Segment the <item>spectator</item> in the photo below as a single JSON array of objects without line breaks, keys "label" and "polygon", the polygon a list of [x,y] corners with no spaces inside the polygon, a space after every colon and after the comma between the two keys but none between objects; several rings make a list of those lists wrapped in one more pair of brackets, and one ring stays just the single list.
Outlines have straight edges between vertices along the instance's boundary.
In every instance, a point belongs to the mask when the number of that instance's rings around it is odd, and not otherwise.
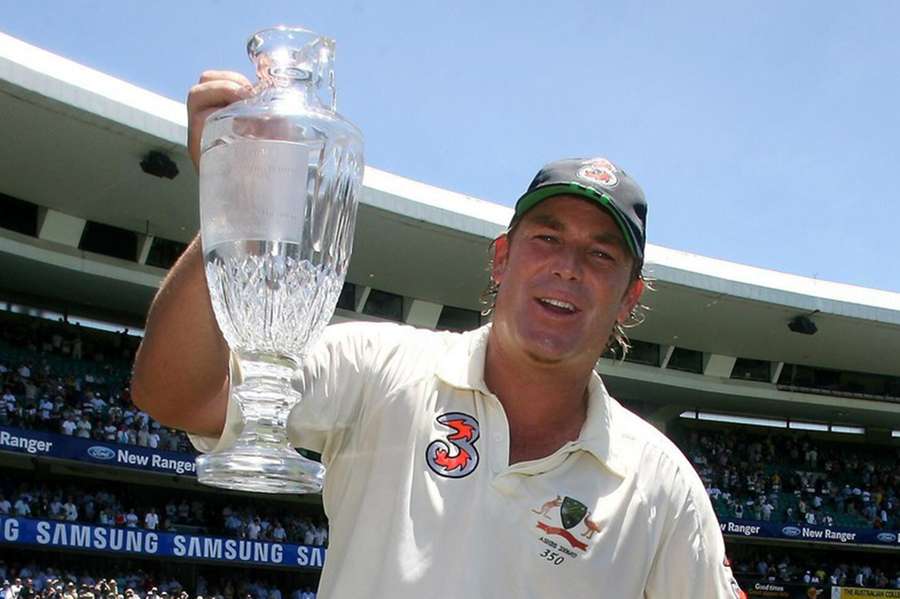
[{"label": "spectator", "polygon": [[287,534],[285,530],[282,526],[280,522],[276,520],[272,533],[272,540],[279,542],[283,542],[287,539]]},{"label": "spectator", "polygon": [[52,519],[61,520],[65,519],[66,516],[60,496],[55,496],[49,505],[49,509],[47,515]]},{"label": "spectator", "polygon": [[137,444],[142,447],[148,447],[149,443],[149,433],[147,425],[142,425],[140,429],[137,434]]},{"label": "spectator", "polygon": [[91,438],[91,432],[93,427],[86,417],[82,415],[76,423],[76,436],[80,438]]},{"label": "spectator", "polygon": [[[160,436],[158,432],[157,432],[152,426],[148,436],[148,448],[155,449],[159,447],[160,440]],[[152,425],[156,425],[155,421]]]},{"label": "spectator", "polygon": [[60,426],[62,434],[69,436],[73,435],[77,427],[76,422],[72,419],[71,415],[67,414],[64,418]]},{"label": "spectator", "polygon": [[253,540],[259,539],[259,535],[261,528],[258,517],[252,520],[247,526],[247,538]]},{"label": "spectator", "polygon": [[129,528],[135,528],[138,526],[139,518],[133,509],[129,509],[124,517],[125,526]]},{"label": "spectator", "polygon": [[22,496],[17,499],[14,506],[15,515],[22,517],[27,517],[31,516],[31,508],[29,502],[26,497]]},{"label": "spectator", "polygon": [[763,521],[771,521],[772,514],[774,510],[774,507],[767,499],[762,506],[762,517]]},{"label": "spectator", "polygon": [[72,497],[70,496],[65,504],[64,503],[63,509],[66,521],[73,522],[78,520],[78,510],[76,506]]},{"label": "spectator", "polygon": [[158,526],[159,522],[159,518],[156,512],[155,508],[151,507],[144,519],[145,528],[152,530],[156,530]]}]

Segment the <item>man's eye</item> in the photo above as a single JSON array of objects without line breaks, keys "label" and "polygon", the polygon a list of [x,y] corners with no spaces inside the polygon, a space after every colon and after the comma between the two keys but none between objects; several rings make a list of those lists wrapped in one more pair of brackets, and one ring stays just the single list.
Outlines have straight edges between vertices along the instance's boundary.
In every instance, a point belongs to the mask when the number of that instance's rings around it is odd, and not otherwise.
[{"label": "man's eye", "polygon": [[551,235],[545,235],[547,234],[543,235],[538,235],[537,234],[536,239],[543,241],[552,243],[557,241],[557,238]]},{"label": "man's eye", "polygon": [[609,254],[602,250],[596,250],[596,249],[589,252],[592,257],[600,259],[608,259],[612,260],[614,258]]}]

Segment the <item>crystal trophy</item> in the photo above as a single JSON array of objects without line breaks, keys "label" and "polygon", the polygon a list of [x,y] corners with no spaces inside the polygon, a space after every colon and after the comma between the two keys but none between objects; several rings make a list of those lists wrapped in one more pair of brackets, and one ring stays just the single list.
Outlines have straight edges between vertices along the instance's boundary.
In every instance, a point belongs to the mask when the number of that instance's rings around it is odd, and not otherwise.
[{"label": "crystal trophy", "polygon": [[336,112],[333,63],[334,41],[303,29],[279,27],[260,31],[251,37],[246,48],[260,78],[251,97],[212,113],[205,124],[201,146],[200,175],[201,234],[207,283],[217,323],[232,353],[232,398],[240,407],[245,422],[242,433],[230,449],[197,457],[198,480],[204,484],[248,491],[278,493],[312,493],[321,491],[325,467],[300,455],[288,442],[286,423],[289,411],[301,398],[290,382],[305,351],[317,340],[333,314],[348,267],[363,169],[363,142],[360,130]]}]

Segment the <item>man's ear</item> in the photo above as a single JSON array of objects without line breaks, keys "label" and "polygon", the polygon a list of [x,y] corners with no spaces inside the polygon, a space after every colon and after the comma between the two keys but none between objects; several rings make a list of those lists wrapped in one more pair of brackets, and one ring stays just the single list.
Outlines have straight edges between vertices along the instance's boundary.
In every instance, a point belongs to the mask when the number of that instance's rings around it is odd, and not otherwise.
[{"label": "man's ear", "polygon": [[508,234],[504,233],[495,239],[493,245],[493,254],[491,270],[491,276],[493,281],[497,284],[501,283],[508,263],[510,242]]},{"label": "man's ear", "polygon": [[645,287],[644,281],[639,278],[631,282],[623,297],[618,314],[618,322],[625,323],[634,308],[638,303]]}]

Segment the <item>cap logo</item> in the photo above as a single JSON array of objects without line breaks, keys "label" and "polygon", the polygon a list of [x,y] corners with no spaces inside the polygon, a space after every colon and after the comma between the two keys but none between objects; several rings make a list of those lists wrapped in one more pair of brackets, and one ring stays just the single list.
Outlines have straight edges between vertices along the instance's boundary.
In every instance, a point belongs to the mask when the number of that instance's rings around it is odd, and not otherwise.
[{"label": "cap logo", "polygon": [[615,166],[609,161],[605,159],[596,159],[588,162],[578,170],[576,174],[578,178],[609,188],[615,187],[618,183],[618,178],[615,174],[617,170]]}]

